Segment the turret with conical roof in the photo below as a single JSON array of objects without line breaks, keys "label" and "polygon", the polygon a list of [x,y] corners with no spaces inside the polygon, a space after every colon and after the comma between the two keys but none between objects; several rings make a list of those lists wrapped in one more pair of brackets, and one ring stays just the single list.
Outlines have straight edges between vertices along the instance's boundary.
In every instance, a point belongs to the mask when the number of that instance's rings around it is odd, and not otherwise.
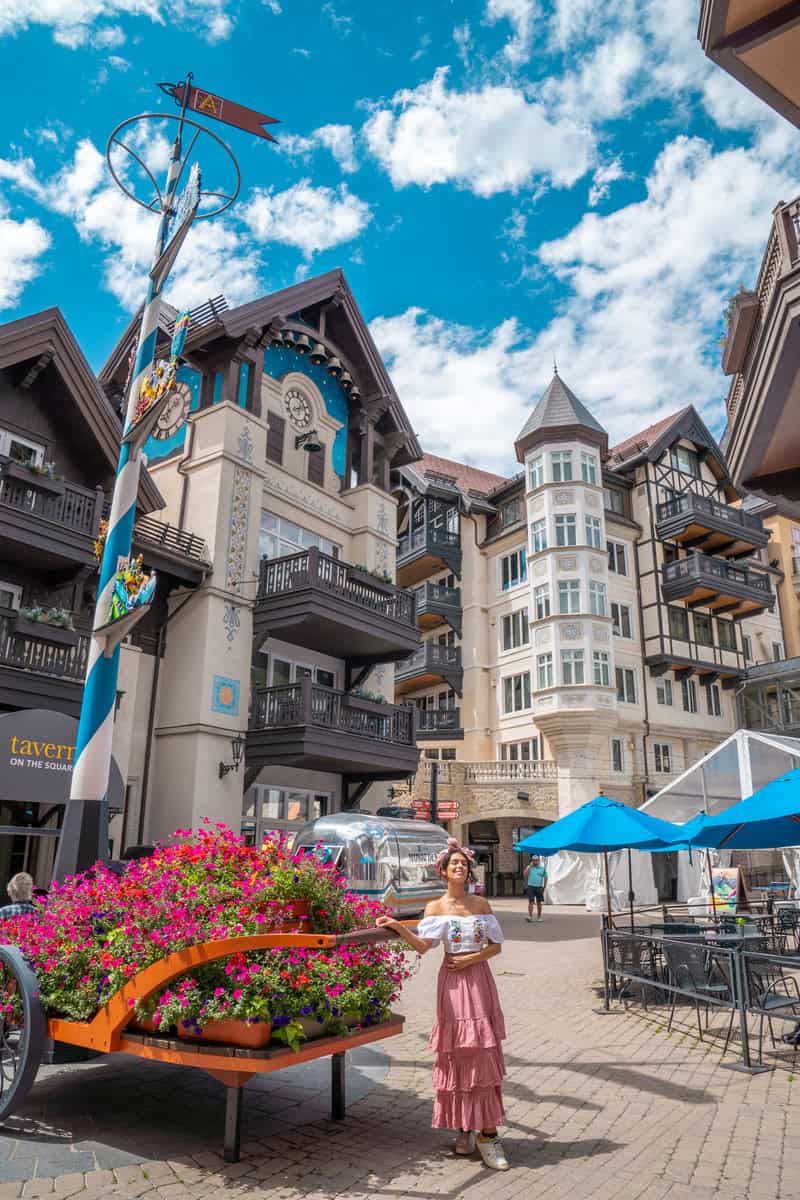
[{"label": "turret with conical roof", "polygon": [[523,462],[526,451],[543,442],[558,439],[568,439],[578,436],[600,448],[601,456],[605,456],[608,448],[608,434],[560,377],[556,368],[552,380],[517,437],[515,447],[518,461]]}]

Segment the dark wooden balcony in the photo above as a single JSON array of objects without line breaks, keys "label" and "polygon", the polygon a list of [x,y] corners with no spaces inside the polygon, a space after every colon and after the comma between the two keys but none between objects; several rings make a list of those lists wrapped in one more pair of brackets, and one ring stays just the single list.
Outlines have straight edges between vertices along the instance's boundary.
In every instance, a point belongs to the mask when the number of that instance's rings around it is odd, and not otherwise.
[{"label": "dark wooden balcony", "polygon": [[678,542],[684,549],[698,549],[705,553],[733,558],[747,556],[767,544],[769,536],[760,518],[746,511],[690,491],[658,505],[656,531],[660,540]]},{"label": "dark wooden balcony", "polygon": [[93,541],[98,534],[105,498],[101,489],[91,490],[80,485],[35,474],[27,468],[4,458],[0,463],[0,557],[52,568],[73,564],[94,565]]},{"label": "dark wooden balcony", "polygon": [[704,607],[716,613],[727,613],[737,618],[774,608],[775,598],[768,573],[696,552],[683,559],[664,564],[662,588],[664,601],[684,600],[690,607]]},{"label": "dark wooden balcony", "polygon": [[133,547],[135,552],[142,554],[148,566],[160,573],[166,574],[190,584],[199,584],[212,569],[207,546],[203,539],[188,531],[168,524],[150,516],[144,516],[136,521],[133,533]]},{"label": "dark wooden balcony", "polygon": [[464,736],[460,708],[454,708],[418,710],[417,741],[446,740],[462,740]]},{"label": "dark wooden balcony", "polygon": [[400,536],[398,541],[397,572],[398,582],[405,587],[413,586],[435,572],[447,568],[460,577],[462,556],[460,534],[440,527],[427,525]]},{"label": "dark wooden balcony", "polygon": [[414,595],[409,591],[381,581],[348,564],[312,548],[294,555],[261,561],[254,614],[254,635],[259,645],[268,635],[283,639],[303,647],[359,664],[396,661],[404,658],[419,645],[420,636],[416,626]]},{"label": "dark wooden balcony", "polygon": [[415,589],[417,623],[421,629],[431,629],[443,623],[448,624],[460,637],[462,625],[461,589],[430,582],[426,582]]},{"label": "dark wooden balcony", "polygon": [[398,779],[412,774],[417,769],[418,753],[415,744],[415,713],[413,708],[364,701],[347,693],[315,684],[307,677],[294,684],[258,690],[254,693],[246,748],[247,770],[279,765],[344,774],[363,780]]},{"label": "dark wooden balcony", "polygon": [[463,672],[461,654],[461,648],[457,646],[441,646],[437,642],[429,641],[423,643],[415,653],[395,667],[395,691],[398,695],[417,689],[444,684],[452,688],[461,696],[463,688]]},{"label": "dark wooden balcony", "polygon": [[65,645],[47,639],[47,627],[42,626],[42,635],[32,636],[16,632],[16,616],[4,610],[0,615],[0,707],[47,708],[77,717],[79,714],[89,648],[89,636],[77,634],[74,645]]}]

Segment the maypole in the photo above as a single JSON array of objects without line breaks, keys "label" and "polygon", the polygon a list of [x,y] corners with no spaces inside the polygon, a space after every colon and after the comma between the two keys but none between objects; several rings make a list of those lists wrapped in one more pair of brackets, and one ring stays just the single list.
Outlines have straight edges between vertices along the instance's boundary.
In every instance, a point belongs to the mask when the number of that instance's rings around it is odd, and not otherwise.
[{"label": "maypole", "polygon": [[[156,361],[162,293],[177,255],[194,220],[215,216],[230,206],[238,196],[240,181],[238,165],[228,146],[210,130],[187,117],[187,108],[236,126],[269,140],[274,140],[261,126],[275,120],[194,87],[191,72],[183,83],[158,85],[178,104],[181,114],[146,113],[123,122],[110,134],[106,158],[113,178],[129,198],[148,210],[160,214],[129,390],[108,526],[103,551],[70,790],[54,872],[58,881],[108,856],[108,813],[107,798],[121,642],[149,607],[156,588],[155,575],[144,573],[140,559],[130,559],[144,445],[171,395],[188,326],[188,313],[181,314],[175,323],[169,361]],[[178,122],[163,193],[138,153],[120,139],[124,130],[148,122]],[[235,187],[229,192],[203,190],[199,162],[193,162],[183,194],[175,201],[179,183],[197,141],[204,134],[225,151],[235,171]],[[146,203],[135,195],[112,157],[120,150],[126,152],[146,174],[156,194]],[[185,126],[195,130],[186,153],[182,152]],[[213,197],[213,206],[199,212],[202,196]]]}]

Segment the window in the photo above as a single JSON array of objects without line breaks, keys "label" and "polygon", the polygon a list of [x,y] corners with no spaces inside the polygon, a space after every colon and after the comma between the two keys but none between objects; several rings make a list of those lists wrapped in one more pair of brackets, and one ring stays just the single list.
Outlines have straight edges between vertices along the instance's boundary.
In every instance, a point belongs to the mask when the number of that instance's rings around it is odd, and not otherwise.
[{"label": "window", "polygon": [[699,462],[697,453],[695,451],[682,446],[674,446],[670,452],[670,460],[673,469],[695,477],[699,477]]},{"label": "window", "polygon": [[502,617],[502,639],[501,643],[503,651],[517,648],[529,643],[529,632],[528,611],[526,607]]},{"label": "window", "polygon": [[548,544],[547,539],[547,526],[544,518],[531,523],[531,547],[532,553],[538,553],[546,549]]},{"label": "window", "polygon": [[627,576],[626,548],[624,543],[611,541],[607,541],[608,562],[609,570],[617,574]]},{"label": "window", "polygon": [[592,484],[597,484],[597,473],[596,460],[595,456],[589,453],[581,452],[581,477],[583,481]]},{"label": "window", "polygon": [[[255,811],[261,837],[269,830],[271,821],[301,821],[305,822],[317,819],[326,813],[329,805],[329,796],[298,789],[279,789],[256,784],[250,791],[255,794]],[[255,844],[260,845],[260,838]]]},{"label": "window", "polygon": [[792,573],[796,575],[800,574],[800,527],[792,526],[791,534],[792,548]]},{"label": "window", "polygon": [[314,677],[315,681],[318,685],[334,689],[336,686],[336,676],[335,672],[325,669],[317,667],[314,672]]},{"label": "window", "polygon": [[772,647],[773,661],[780,661],[784,656],[783,652],[783,648],[781,644],[773,642]]},{"label": "window", "polygon": [[441,748],[440,753],[440,757],[441,761],[455,761],[456,757],[456,752],[455,748]]},{"label": "window", "polygon": [[341,547],[318,534],[304,528],[285,518],[278,517],[267,511],[262,511],[260,524],[259,547],[260,556],[270,559],[291,555],[315,546],[323,553],[335,558],[339,558]]},{"label": "window", "polygon": [[550,617],[550,589],[548,585],[539,585],[534,590],[535,620],[541,620]]},{"label": "window", "polygon": [[561,650],[561,661],[562,681],[563,685],[582,685],[584,681],[584,650]]},{"label": "window", "polygon": [[0,609],[19,609],[21,604],[22,590],[20,586],[0,580]]},{"label": "window", "polygon": [[9,458],[14,462],[26,466],[42,466],[44,462],[44,446],[7,430],[0,429],[0,454]]},{"label": "window", "polygon": [[612,602],[611,605],[611,611],[613,632],[616,636],[629,639],[632,638],[631,615],[631,610],[629,606]]},{"label": "window", "polygon": [[[736,651],[736,629],[735,625],[732,621],[717,619],[717,627],[719,646],[722,650]],[[746,635],[743,640],[746,644],[745,649],[745,658],[749,659],[751,656],[749,652],[750,646],[750,639]]]},{"label": "window", "polygon": [[689,641],[689,624],[687,612],[683,609],[672,607],[668,607],[669,625],[669,630],[671,637],[677,640],[685,641]]},{"label": "window", "polygon": [[503,678],[503,713],[508,714],[530,708],[531,702],[531,688],[529,671]]},{"label": "window", "polygon": [[540,759],[540,751],[539,736],[517,742],[500,743],[499,749],[501,761],[535,761]]},{"label": "window", "polygon": [[573,477],[572,470],[572,455],[568,450],[563,452],[555,452],[551,454],[551,462],[552,478],[553,482],[562,482],[571,481]]},{"label": "window", "polygon": [[529,468],[529,488],[533,490],[540,487],[544,484],[544,458],[540,455],[531,461]]},{"label": "window", "polygon": [[589,585],[590,611],[593,616],[607,616],[607,603],[606,605],[607,591],[605,583],[591,581]]},{"label": "window", "polygon": [[518,523],[521,519],[521,504],[518,496],[502,505],[500,509],[501,523],[503,528]]},{"label": "window", "polygon": [[545,689],[553,686],[553,658],[552,653],[548,652],[537,657],[537,671],[538,689]]},{"label": "window", "polygon": [[671,773],[671,746],[666,743],[653,743],[655,769],[656,773]]},{"label": "window", "polygon": [[601,548],[602,544],[601,522],[599,518],[587,516],[585,521],[586,545],[596,548]]},{"label": "window", "polygon": [[501,567],[501,589],[505,591],[520,585],[527,579],[527,558],[525,549],[521,548],[500,559]]},{"label": "window", "polygon": [[721,717],[722,713],[720,687],[714,683],[706,688],[706,698],[708,715],[714,717]]},{"label": "window", "polygon": [[617,667],[616,670],[616,678],[617,696],[619,702],[632,704],[636,703],[635,678],[635,673],[633,669]]},{"label": "window", "polygon": [[308,463],[308,481],[320,487],[324,487],[325,463],[325,446],[321,443],[321,450],[307,453]]},{"label": "window", "polygon": [[712,619],[710,615],[696,612],[693,617],[695,640],[698,645],[709,646],[713,646],[713,632]]},{"label": "window", "polygon": [[603,492],[604,502],[604,509],[621,515],[625,515],[625,494],[621,490],[613,488],[605,488]]},{"label": "window", "polygon": [[616,738],[611,740],[611,769],[616,773],[622,773],[624,770],[624,752],[623,743],[621,739]]},{"label": "window", "polygon": [[598,651],[593,651],[593,678],[595,686],[602,686],[606,687],[610,686],[610,675],[609,656],[608,652]]},{"label": "window", "polygon": [[568,581],[561,581],[558,583],[559,603],[559,614],[574,614],[580,612],[580,583],[577,579]]},{"label": "window", "polygon": [[683,710],[689,713],[697,713],[698,709],[697,704],[697,691],[695,681],[688,679],[682,681],[682,690]]},{"label": "window", "polygon": [[267,429],[266,458],[278,465],[282,464],[285,428],[285,418],[271,411],[267,411]]},{"label": "window", "polygon": [[561,547],[566,546],[573,546],[577,544],[576,523],[576,519],[575,514],[563,514],[555,517],[556,541],[556,545]]},{"label": "window", "polygon": [[664,678],[659,678],[656,683],[656,696],[658,704],[666,706],[672,706],[673,700],[672,682]]},{"label": "window", "polygon": [[[743,635],[743,650],[744,658],[746,662],[752,661],[752,643],[750,635]],[[723,641],[720,628],[720,646],[723,647]],[[724,623],[726,626],[729,622],[718,622],[718,626],[721,627]]]}]

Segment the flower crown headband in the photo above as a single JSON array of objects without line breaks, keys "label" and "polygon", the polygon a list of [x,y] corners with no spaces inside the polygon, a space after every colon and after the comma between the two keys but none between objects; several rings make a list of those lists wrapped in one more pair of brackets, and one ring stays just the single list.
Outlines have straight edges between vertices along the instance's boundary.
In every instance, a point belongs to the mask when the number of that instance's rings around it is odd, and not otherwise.
[{"label": "flower crown headband", "polygon": [[460,845],[456,838],[450,836],[447,840],[447,845],[437,856],[435,862],[436,868],[440,871],[445,859],[451,854],[455,852],[461,853],[467,860],[469,865],[475,861],[475,854],[473,850],[466,846]]}]

